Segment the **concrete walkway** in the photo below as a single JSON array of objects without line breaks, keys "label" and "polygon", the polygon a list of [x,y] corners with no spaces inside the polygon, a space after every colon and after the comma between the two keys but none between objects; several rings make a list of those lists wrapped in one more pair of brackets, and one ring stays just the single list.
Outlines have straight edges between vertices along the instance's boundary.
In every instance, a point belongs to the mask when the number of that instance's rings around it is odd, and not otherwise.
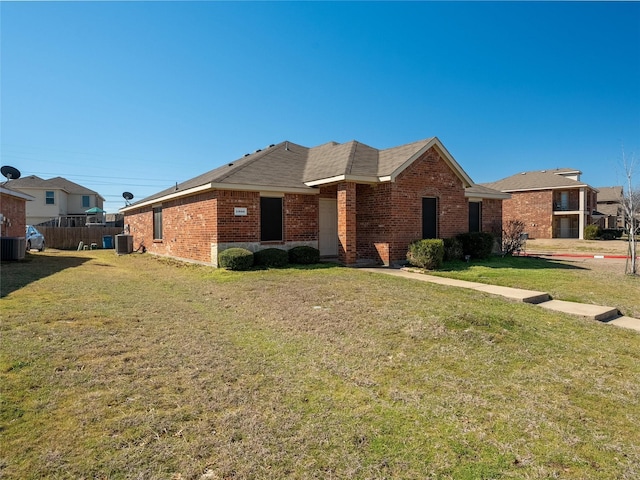
[{"label": "concrete walkway", "polygon": [[534,304],[540,307],[606,323],[635,330],[640,332],[640,319],[620,315],[617,308],[557,300],[552,300],[548,293],[486,284],[434,276],[403,269],[384,267],[359,268],[363,271],[385,274],[448,286],[471,289],[503,297],[514,301]]}]

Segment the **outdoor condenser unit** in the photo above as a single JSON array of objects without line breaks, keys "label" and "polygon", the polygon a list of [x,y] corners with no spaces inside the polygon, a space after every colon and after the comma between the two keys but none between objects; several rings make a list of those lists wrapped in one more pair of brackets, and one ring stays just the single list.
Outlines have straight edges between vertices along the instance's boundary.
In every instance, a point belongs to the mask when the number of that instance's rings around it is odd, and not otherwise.
[{"label": "outdoor condenser unit", "polygon": [[26,248],[26,239],[23,237],[0,237],[0,259],[5,260],[22,260],[25,258]]},{"label": "outdoor condenser unit", "polygon": [[133,235],[128,235],[121,234],[115,236],[115,244],[116,254],[120,255],[132,253],[133,251]]}]

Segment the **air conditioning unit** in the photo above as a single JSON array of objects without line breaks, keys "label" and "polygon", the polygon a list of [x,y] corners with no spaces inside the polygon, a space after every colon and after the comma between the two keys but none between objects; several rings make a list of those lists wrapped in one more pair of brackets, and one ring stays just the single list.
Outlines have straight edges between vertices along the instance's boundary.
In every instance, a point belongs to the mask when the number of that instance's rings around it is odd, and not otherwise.
[{"label": "air conditioning unit", "polygon": [[5,260],[22,260],[25,258],[26,248],[26,239],[23,237],[0,237],[0,259]]},{"label": "air conditioning unit", "polygon": [[128,235],[121,234],[115,236],[115,244],[116,254],[121,255],[128,254],[133,252],[133,235]]}]

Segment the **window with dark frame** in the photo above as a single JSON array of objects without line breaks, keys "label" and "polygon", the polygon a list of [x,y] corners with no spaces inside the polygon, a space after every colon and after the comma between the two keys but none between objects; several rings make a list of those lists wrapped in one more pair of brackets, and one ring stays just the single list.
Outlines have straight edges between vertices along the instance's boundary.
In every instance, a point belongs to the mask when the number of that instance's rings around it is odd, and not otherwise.
[{"label": "window with dark frame", "polygon": [[469,202],[469,232],[481,232],[481,208],[482,202]]},{"label": "window with dark frame", "polygon": [[162,240],[163,236],[162,235],[162,207],[153,207],[153,236],[154,240]]},{"label": "window with dark frame", "polygon": [[283,241],[283,197],[260,197],[260,240],[264,242],[273,241]]},{"label": "window with dark frame", "polygon": [[55,203],[55,196],[54,191],[46,191],[45,194],[45,204],[48,205],[54,205]]},{"label": "window with dark frame", "polygon": [[82,198],[82,207],[85,208],[89,208],[90,206],[90,197],[87,195],[83,195]]}]

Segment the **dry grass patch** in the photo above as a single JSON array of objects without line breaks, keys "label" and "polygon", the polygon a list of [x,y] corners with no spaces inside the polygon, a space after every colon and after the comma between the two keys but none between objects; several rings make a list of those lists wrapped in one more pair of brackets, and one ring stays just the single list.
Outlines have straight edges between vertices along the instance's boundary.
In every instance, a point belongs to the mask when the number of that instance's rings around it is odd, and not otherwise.
[{"label": "dry grass patch", "polygon": [[[636,427],[640,418],[640,335],[597,323],[583,321],[465,291],[334,267],[243,272],[226,272],[139,255],[117,257],[110,251],[39,253],[29,263],[3,265],[1,381],[2,475],[8,478],[201,478],[207,471],[209,478],[637,478],[640,473],[640,441]],[[72,257],[74,267],[58,269],[46,265]],[[11,286],[20,277],[20,287]]]}]

